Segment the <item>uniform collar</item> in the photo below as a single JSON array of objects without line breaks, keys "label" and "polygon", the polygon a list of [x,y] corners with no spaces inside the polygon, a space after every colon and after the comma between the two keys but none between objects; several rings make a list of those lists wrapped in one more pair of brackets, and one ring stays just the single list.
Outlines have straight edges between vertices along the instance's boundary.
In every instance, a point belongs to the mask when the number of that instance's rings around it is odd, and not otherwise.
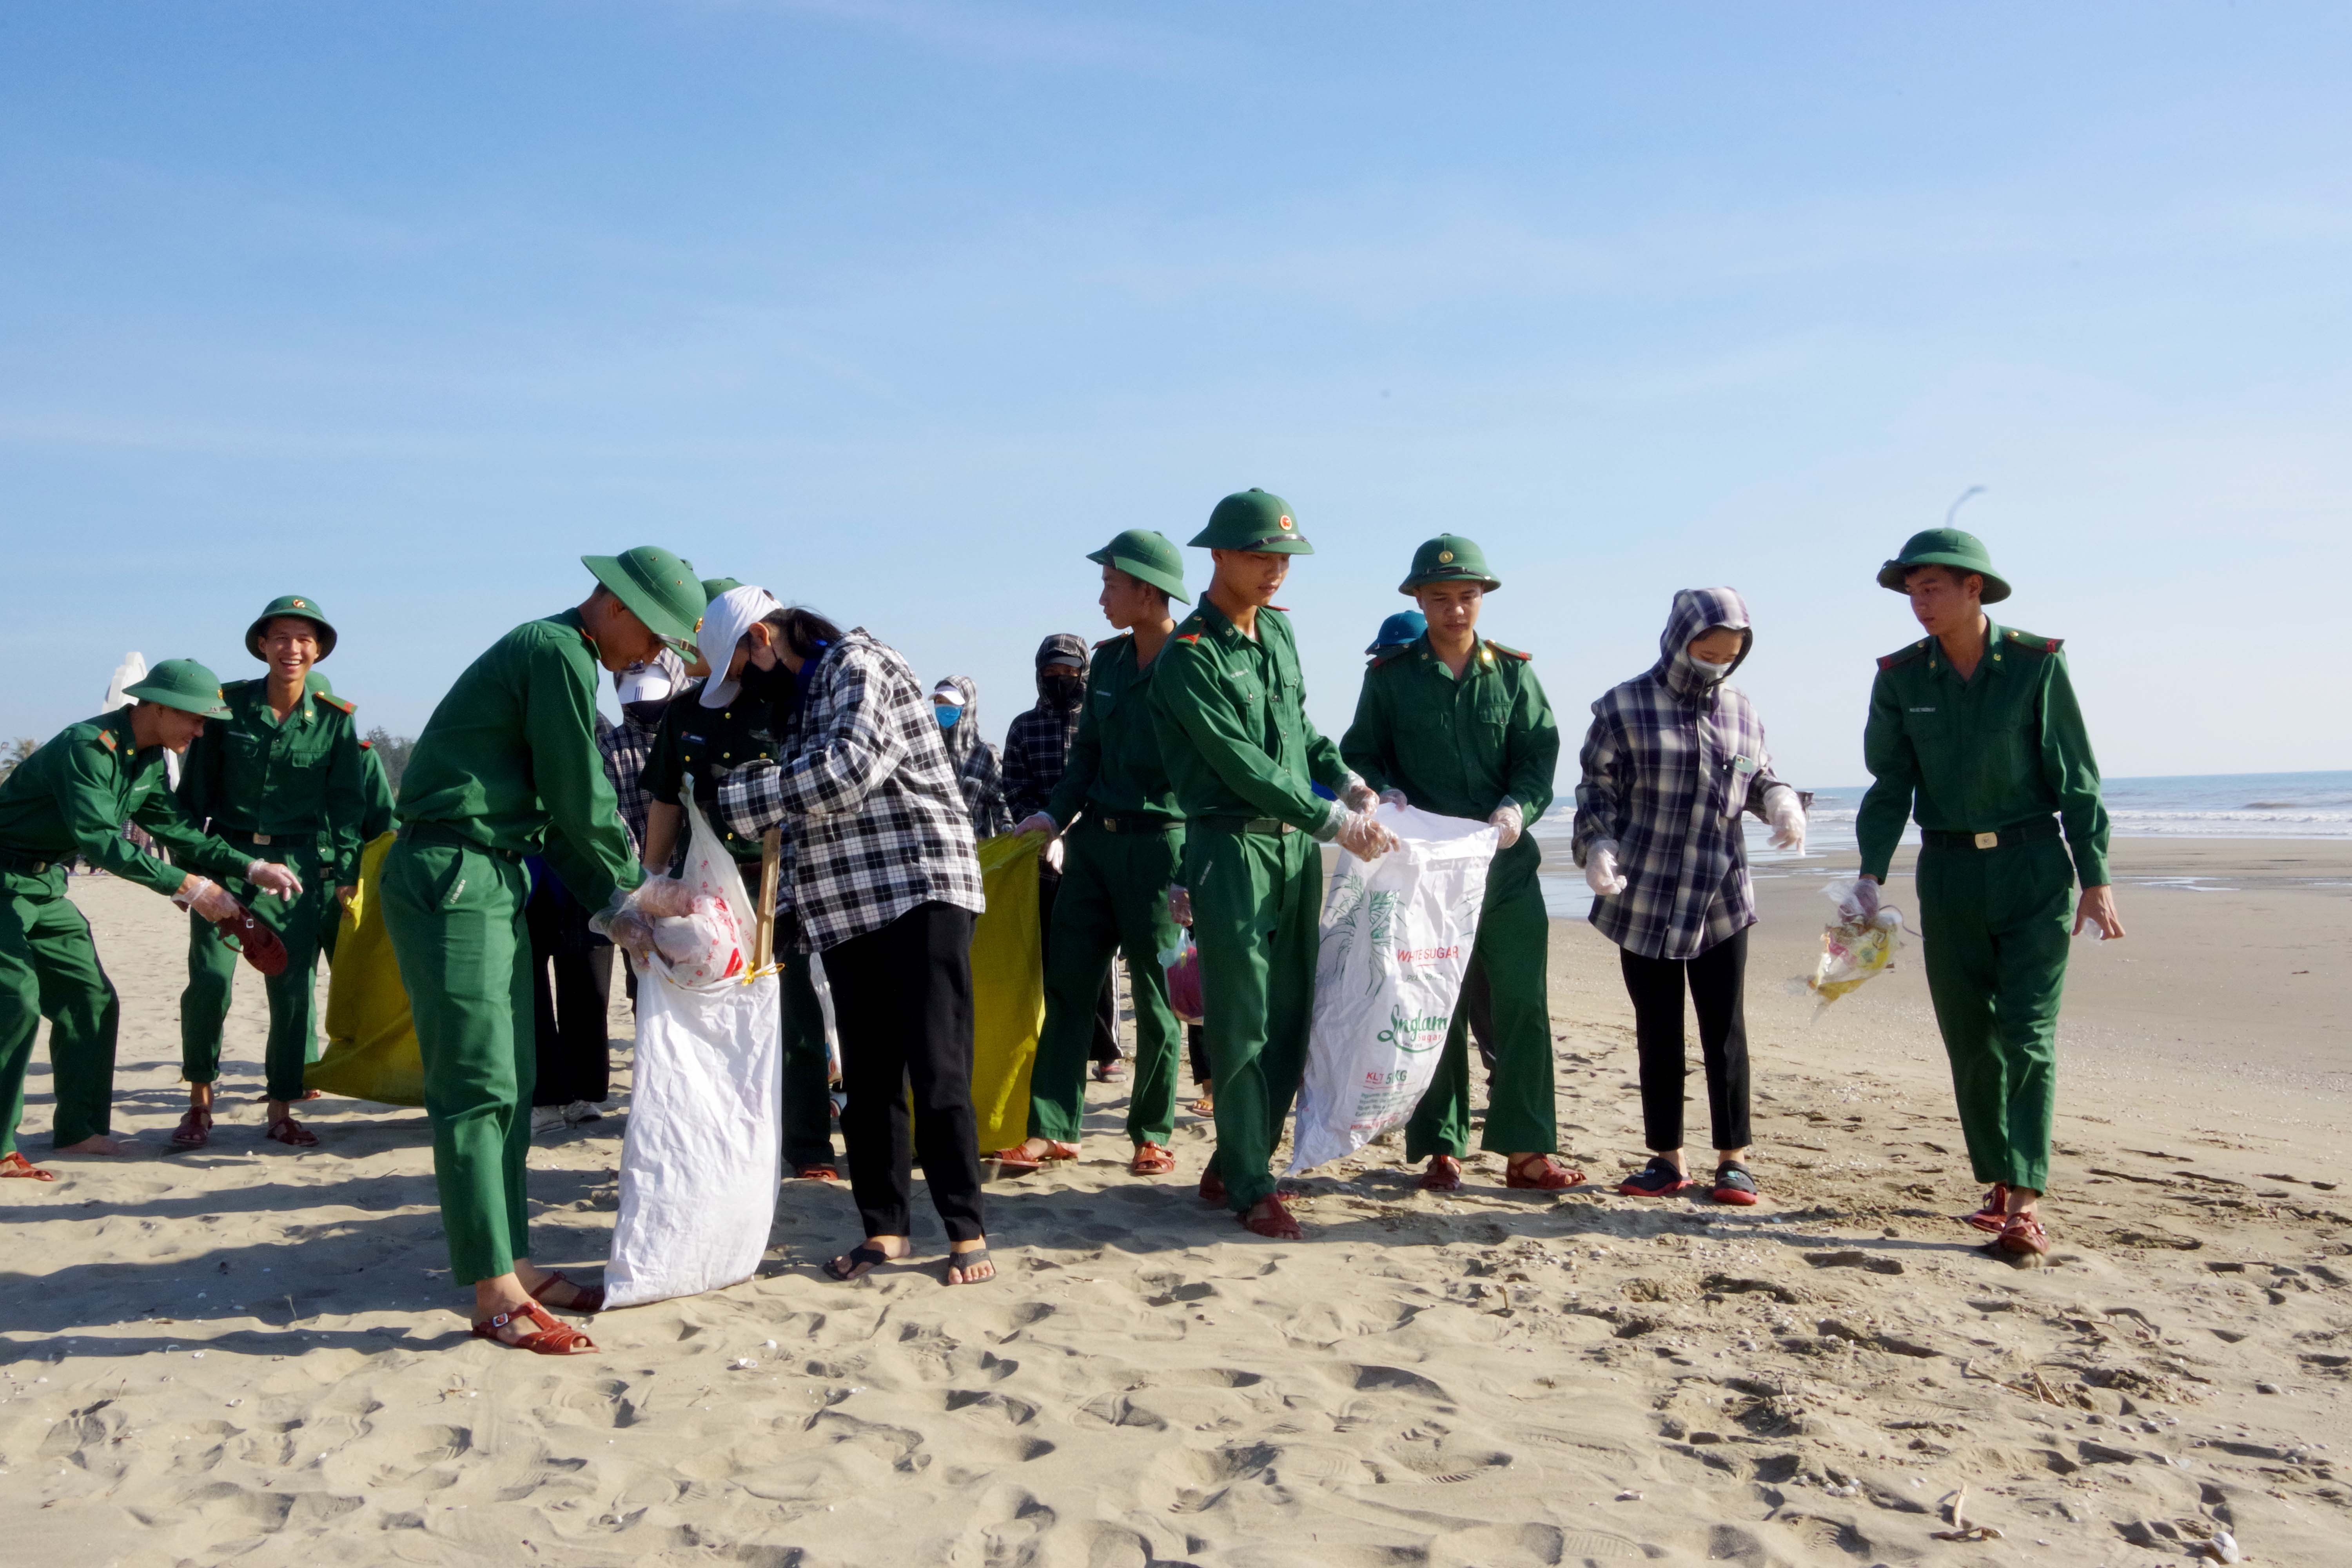
[{"label": "uniform collar", "polygon": [[[268,699],[268,678],[264,676],[244,683],[246,698],[250,710],[257,721],[275,729],[282,727]],[[315,694],[306,686],[300,699],[288,714],[289,722],[297,720],[307,725],[315,720]]]},{"label": "uniform collar", "polygon": [[[1460,680],[1465,681],[1495,668],[1496,662],[1487,640],[1474,632],[1472,650]],[[1450,682],[1457,679],[1435,651],[1428,634],[1425,630],[1412,646],[1415,661],[1426,664]]]},{"label": "uniform collar", "polygon": [[[1988,613],[1985,617],[1987,635],[1985,650],[1969,679],[1962,684],[1973,684],[1975,677],[1990,673],[2000,674],[2006,668],[2001,659],[2003,629]],[[1931,637],[1927,639],[1927,661],[1929,673],[1939,679],[1959,679],[1944,653],[1938,638]]]},{"label": "uniform collar", "polygon": [[[133,733],[132,718],[135,704],[128,703],[104,716],[100,721],[100,730],[113,732],[117,737],[121,752],[135,757],[141,753]],[[150,751],[161,751],[161,746],[146,748]]]}]

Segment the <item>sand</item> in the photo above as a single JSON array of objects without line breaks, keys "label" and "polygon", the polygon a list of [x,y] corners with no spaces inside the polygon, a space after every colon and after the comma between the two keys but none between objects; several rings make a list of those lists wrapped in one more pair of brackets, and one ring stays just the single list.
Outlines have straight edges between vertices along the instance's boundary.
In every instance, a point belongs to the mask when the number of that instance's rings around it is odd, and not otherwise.
[{"label": "sand", "polygon": [[[2130,842],[2116,857],[2128,942],[2078,949],[2067,1014],[2051,1265],[2025,1270],[1990,1258],[1953,1217],[1975,1199],[1915,960],[1814,1020],[1801,989],[1822,910],[1810,870],[1765,880],[1749,987],[1764,1208],[1506,1192],[1489,1155],[1457,1196],[1420,1194],[1391,1146],[1303,1179],[1304,1245],[1256,1240],[1192,1197],[1208,1132],[1186,1117],[1172,1180],[1124,1175],[1120,1085],[1092,1087],[1087,1162],[991,1190],[998,1282],[944,1289],[936,1256],[844,1288],[813,1270],[854,1228],[845,1192],[790,1184],[761,1279],[712,1296],[603,1315],[594,1356],[548,1362],[468,1341],[440,1246],[422,1113],[322,1101],[318,1151],[288,1152],[258,1137],[259,986],[240,983],[226,1086],[238,1103],[201,1155],[158,1154],[174,1117],[181,928],[163,900],[101,878],[76,884],[126,1004],[118,1128],[143,1135],[142,1157],[61,1162],[58,1186],[0,1185],[11,1259],[0,1287],[0,1516],[10,1563],[344,1563],[1160,1564],[2181,1563],[2218,1527],[2260,1563],[2342,1563],[2352,1507],[2333,1451],[2352,1442],[2352,1188],[2344,1188],[2352,845]],[[1564,1145],[1596,1182],[1640,1163],[1630,1021],[1608,944],[1562,921],[1552,951]],[[594,1268],[609,1233],[621,1117],[543,1137],[533,1164],[541,1259]],[[1965,1517],[2003,1539],[1947,1542],[1948,1500],[1965,1484]],[[49,1107],[43,1063],[26,1129],[42,1153]]]}]

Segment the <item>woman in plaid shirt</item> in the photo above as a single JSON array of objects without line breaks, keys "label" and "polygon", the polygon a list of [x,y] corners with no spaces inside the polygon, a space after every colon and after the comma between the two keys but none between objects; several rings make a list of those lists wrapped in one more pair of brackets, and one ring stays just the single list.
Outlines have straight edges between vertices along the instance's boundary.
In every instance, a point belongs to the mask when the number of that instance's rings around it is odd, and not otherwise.
[{"label": "woman in plaid shirt", "polygon": [[1746,695],[1726,682],[1749,651],[1753,635],[1744,604],[1734,589],[1714,588],[1677,592],[1654,667],[1596,700],[1581,758],[1572,850],[1595,894],[1591,922],[1621,947],[1621,968],[1635,1013],[1646,1142],[1654,1157],[1619,1188],[1625,1194],[1663,1196],[1692,1187],[1683,1152],[1685,985],[1697,1015],[1717,1163],[1710,1191],[1717,1202],[1752,1205],[1759,1194],[1743,1160],[1751,1136],[1743,1001],[1747,929],[1756,921],[1740,818],[1748,811],[1771,822],[1776,847],[1801,849],[1806,824],[1797,794],[1771,774],[1762,726]]},{"label": "woman in plaid shirt", "polygon": [[801,945],[823,954],[835,1002],[847,1102],[841,1116],[853,1192],[866,1232],[866,1242],[825,1266],[832,1278],[850,1281],[909,1253],[911,1153],[919,1153],[931,1198],[950,1238],[949,1285],[975,1283],[993,1277],[984,1235],[975,1114],[971,1099],[974,1034],[969,944],[985,898],[969,815],[928,695],[903,658],[860,629],[844,632],[809,611],[793,607],[752,624],[730,649],[704,650],[726,682],[798,681],[805,695],[779,759],[740,765],[721,784],[718,806],[733,831],[753,838],[791,816],[793,901]]}]

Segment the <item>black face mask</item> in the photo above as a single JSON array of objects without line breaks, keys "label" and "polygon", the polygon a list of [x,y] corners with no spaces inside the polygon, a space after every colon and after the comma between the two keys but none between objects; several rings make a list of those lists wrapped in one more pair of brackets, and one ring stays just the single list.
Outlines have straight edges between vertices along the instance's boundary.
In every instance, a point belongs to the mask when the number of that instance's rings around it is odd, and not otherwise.
[{"label": "black face mask", "polygon": [[786,708],[792,707],[796,695],[797,684],[793,672],[780,661],[772,668],[764,669],[748,660],[739,678],[743,695],[751,699]]},{"label": "black face mask", "polygon": [[650,730],[658,728],[674,698],[665,698],[622,703],[625,718],[641,728]]},{"label": "black face mask", "polygon": [[1065,711],[1075,710],[1083,703],[1085,689],[1084,679],[1076,676],[1047,674],[1039,674],[1038,687],[1041,697],[1050,705]]}]

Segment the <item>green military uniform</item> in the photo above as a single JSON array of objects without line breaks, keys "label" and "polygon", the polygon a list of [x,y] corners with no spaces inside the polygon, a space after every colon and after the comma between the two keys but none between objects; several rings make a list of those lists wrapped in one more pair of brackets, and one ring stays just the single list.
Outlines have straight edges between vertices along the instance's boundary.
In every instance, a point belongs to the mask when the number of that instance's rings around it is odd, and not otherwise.
[{"label": "green military uniform", "polygon": [[[524,858],[544,854],[577,900],[593,910],[642,879],[593,736],[600,660],[576,609],[510,630],[463,672],[425,724],[402,782],[399,838],[384,859],[381,889],[385,920],[416,1026],[444,1226],[457,1284],[509,1274],[528,1250],[524,1182],[534,1064],[534,1018]],[[642,546],[621,556],[583,558],[600,581],[658,637],[688,638],[705,601],[688,568],[668,552]]]},{"label": "green military uniform", "polygon": [[[1559,741],[1556,720],[1527,654],[1479,638],[1458,680],[1424,634],[1377,658],[1367,670],[1355,717],[1339,748],[1346,762],[1376,790],[1399,789],[1415,809],[1485,822],[1504,804],[1516,804],[1523,814],[1522,835],[1490,865],[1470,967],[1492,995],[1496,1058],[1482,1148],[1507,1153],[1550,1153],[1558,1148],[1548,989],[1549,919],[1538,880],[1540,854],[1530,828],[1551,802]],[[1470,1119],[1469,1008],[1457,1005],[1435,1074],[1407,1127],[1406,1158],[1467,1154]],[[1488,589],[1497,586],[1474,542],[1445,534],[1421,546],[1403,592],[1437,581],[1473,581]]]},{"label": "green military uniform", "polygon": [[[15,1152],[26,1074],[40,1019],[47,1017],[56,1096],[52,1142],[61,1148],[109,1131],[119,1016],[118,996],[100,964],[86,919],[66,894],[68,868],[74,857],[159,893],[174,894],[191,871],[226,883],[243,874],[253,856],[202,832],[170,792],[163,747],[137,748],[128,707],[68,727],[0,781],[0,1158]],[[130,689],[131,696],[212,718],[226,717],[215,676],[192,660],[168,660]],[[145,856],[123,837],[125,823],[138,823],[177,864]]]},{"label": "green military uniform", "polygon": [[[1346,812],[1312,793],[1312,781],[1341,792],[1354,781],[1335,746],[1307,721],[1294,636],[1286,615],[1268,606],[1256,612],[1255,637],[1244,636],[1213,603],[1204,602],[1177,626],[1150,685],[1164,765],[1187,826],[1182,862],[1202,964],[1205,1028],[1214,1082],[1217,1149],[1212,1163],[1234,1212],[1243,1215],[1276,1190],[1269,1164],[1303,1072],[1311,1016],[1322,886],[1318,842],[1336,838]],[[1282,499],[1254,489],[1222,500],[1194,546],[1300,553],[1311,552]]]},{"label": "green military uniform", "polygon": [[[1988,618],[1989,642],[1977,668],[1962,681],[1934,638],[1923,639],[1880,660],[1864,734],[1865,761],[1874,779],[1856,815],[1863,873],[1883,880],[1908,817],[1916,816],[1923,838],[1916,873],[1926,974],[1951,1069],[1975,1178],[2042,1192],[2046,1186],[2055,1096],[2055,1030],[2069,947],[2074,884],[2105,886],[2109,822],[2092,752],[2058,640],[1997,626]],[[1919,533],[1881,573],[1881,584],[1901,591],[1906,571],[1939,563],[1985,574],[1985,604],[2009,596],[1977,540],[1954,529]]]},{"label": "green military uniform", "polygon": [[[1180,879],[1185,826],[1162,763],[1151,685],[1169,645],[1148,665],[1139,665],[1131,634],[1098,643],[1088,672],[1087,695],[1063,775],[1044,809],[1066,834],[1062,878],[1046,948],[1045,1018],[1031,1078],[1030,1136],[1074,1143],[1081,1137],[1087,1067],[1094,1035],[1097,1002],[1114,952],[1124,952],[1134,992],[1138,1048],[1126,1131],[1134,1145],[1170,1143],[1174,1123],[1181,1026],[1170,1005],[1159,953],[1178,945],[1178,929],[1167,908],[1166,889]],[[1133,529],[1088,556],[1185,601],[1181,554],[1158,532]]]},{"label": "green military uniform", "polygon": [[[756,906],[761,879],[761,843],[733,832],[716,805],[719,784],[727,773],[751,760],[779,760],[790,716],[775,714],[770,703],[739,689],[735,700],[717,710],[701,706],[699,682],[676,697],[663,714],[639,781],[653,801],[681,806],[686,777],[692,776],[694,800],[733,859]],[[814,987],[809,954],[782,931],[776,942],[782,1045],[782,1095],[783,1160],[793,1170],[835,1163],[831,1128],[830,1081],[822,1007]],[[789,865],[780,879],[780,921],[789,919]],[[702,584],[715,595],[740,585],[730,579],[710,579]],[[686,841],[682,825],[677,845],[681,856]],[[789,820],[784,829],[789,856]]]},{"label": "green military uniform", "polygon": [[[301,1099],[303,1068],[315,1048],[316,968],[325,932],[341,913],[334,889],[356,882],[366,796],[365,766],[351,703],[310,684],[282,722],[270,704],[266,677],[223,686],[229,718],[211,726],[188,748],[178,793],[190,816],[250,857],[287,865],[301,879],[304,891],[292,900],[256,900],[251,886],[236,879],[224,885],[279,936],[289,953],[284,970],[266,982],[270,1017],[266,1053],[266,1092],[273,1101]],[[212,922],[189,914],[188,983],[180,998],[183,1076],[191,1084],[215,1083],[238,952]],[[321,659],[333,649],[336,636],[313,600],[289,595],[274,601],[249,628],[246,644],[259,658],[258,636],[271,618],[309,618],[318,628]]]}]

